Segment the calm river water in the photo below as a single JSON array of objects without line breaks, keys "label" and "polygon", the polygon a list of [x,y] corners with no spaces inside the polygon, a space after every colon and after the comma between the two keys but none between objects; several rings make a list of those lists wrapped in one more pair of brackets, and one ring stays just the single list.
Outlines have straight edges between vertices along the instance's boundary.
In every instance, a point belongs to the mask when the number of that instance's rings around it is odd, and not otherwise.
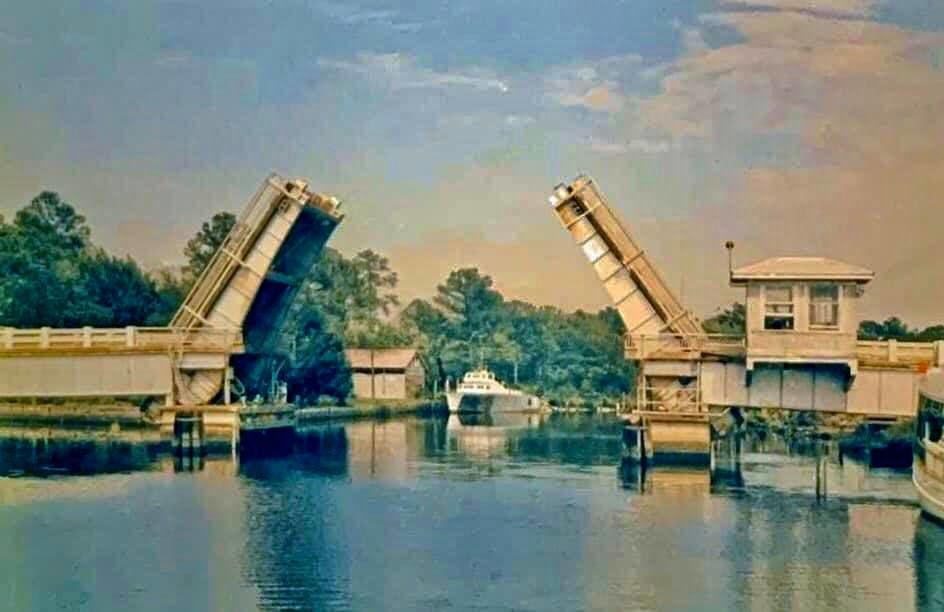
[{"label": "calm river water", "polygon": [[40,429],[0,429],[0,610],[548,610],[900,610],[944,608],[944,528],[919,516],[908,472],[873,470],[851,460],[829,462],[828,497],[817,502],[813,488],[815,459],[772,440],[752,445],[724,472],[656,468],[644,474],[620,466],[619,428],[605,419],[535,417],[502,424],[464,424],[455,420],[392,420],[310,428],[297,436],[291,455],[234,461],[228,454],[192,464],[176,462],[146,434],[129,434],[110,439],[55,435]]}]

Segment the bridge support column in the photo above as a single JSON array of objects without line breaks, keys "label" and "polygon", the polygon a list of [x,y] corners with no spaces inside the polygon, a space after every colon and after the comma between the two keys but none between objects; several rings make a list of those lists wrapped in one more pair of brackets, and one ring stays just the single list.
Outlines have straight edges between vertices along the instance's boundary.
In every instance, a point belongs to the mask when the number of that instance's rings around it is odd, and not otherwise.
[{"label": "bridge support column", "polygon": [[815,470],[815,481],[816,497],[818,500],[827,498],[827,455],[821,452],[817,457],[817,460]]},{"label": "bridge support column", "polygon": [[223,394],[224,404],[228,406],[231,404],[231,389],[232,367],[228,366],[224,369],[224,383]]},{"label": "bridge support column", "polygon": [[712,430],[707,414],[667,414],[645,415],[644,422],[648,432],[649,450],[655,463],[710,464]]}]

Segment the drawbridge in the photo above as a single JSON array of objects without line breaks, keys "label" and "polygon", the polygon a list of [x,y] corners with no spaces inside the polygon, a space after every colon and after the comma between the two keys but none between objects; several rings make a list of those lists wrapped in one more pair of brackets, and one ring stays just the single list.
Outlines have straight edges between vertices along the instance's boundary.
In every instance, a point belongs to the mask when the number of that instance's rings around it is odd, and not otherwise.
[{"label": "drawbridge", "polygon": [[264,181],[186,297],[169,326],[110,329],[83,328],[79,329],[0,329],[0,398],[49,398],[163,396],[167,405],[206,405],[222,393],[228,404],[233,373],[247,393],[265,392],[270,382],[272,355],[278,351],[280,332],[301,282],[342,217],[337,198],[310,191],[303,180],[289,180],[273,174]]},{"label": "drawbridge", "polygon": [[731,270],[731,285],[747,287],[747,329],[740,335],[707,334],[699,320],[683,306],[592,179],[582,175],[569,184],[558,185],[548,199],[562,225],[583,251],[620,315],[626,330],[626,357],[637,362],[636,410],[644,415],[704,416],[713,408],[747,407],[846,413],[889,419],[914,416],[917,386],[927,370],[944,367],[944,343],[865,342],[856,339],[858,323],[852,310],[872,272],[820,258],[779,258],[773,265]]}]

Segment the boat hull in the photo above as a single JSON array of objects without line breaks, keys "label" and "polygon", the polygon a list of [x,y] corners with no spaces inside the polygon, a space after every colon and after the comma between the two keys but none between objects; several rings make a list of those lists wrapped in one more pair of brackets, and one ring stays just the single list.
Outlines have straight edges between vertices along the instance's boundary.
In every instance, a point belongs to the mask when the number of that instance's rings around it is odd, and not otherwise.
[{"label": "boat hull", "polygon": [[458,414],[491,414],[509,412],[537,412],[541,406],[534,396],[523,394],[472,394],[450,393],[446,395],[450,412]]},{"label": "boat hull", "polygon": [[935,473],[934,469],[944,466],[944,457],[940,450],[924,447],[924,456],[916,455],[913,466],[913,480],[918,496],[920,505],[924,513],[937,520],[944,522],[944,475]]}]

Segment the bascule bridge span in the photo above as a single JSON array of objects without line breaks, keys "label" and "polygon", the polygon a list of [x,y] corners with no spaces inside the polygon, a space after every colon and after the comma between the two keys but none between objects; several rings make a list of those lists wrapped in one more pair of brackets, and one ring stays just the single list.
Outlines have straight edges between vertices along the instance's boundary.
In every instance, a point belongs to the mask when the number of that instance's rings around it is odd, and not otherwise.
[{"label": "bascule bridge span", "polygon": [[131,327],[119,329],[26,329],[0,328],[0,398],[56,398],[158,396],[169,406],[202,406],[221,396],[227,405],[234,376],[246,393],[265,393],[270,383],[270,355],[276,351],[280,330],[301,282],[342,217],[337,198],[310,191],[303,180],[289,180],[272,173],[249,202],[167,327]]},{"label": "bascule bridge span", "polygon": [[914,416],[918,384],[929,370],[944,368],[944,343],[867,342],[857,340],[856,301],[873,275],[869,270],[823,258],[776,258],[730,271],[731,285],[746,288],[746,334],[716,335],[706,333],[700,321],[682,305],[591,178],[582,175],[568,185],[559,185],[548,199],[560,221],[589,260],[626,326],[626,357],[638,363],[635,410],[642,415],[657,419],[705,419],[713,408],[768,408],[862,415],[869,418],[889,420]]}]

